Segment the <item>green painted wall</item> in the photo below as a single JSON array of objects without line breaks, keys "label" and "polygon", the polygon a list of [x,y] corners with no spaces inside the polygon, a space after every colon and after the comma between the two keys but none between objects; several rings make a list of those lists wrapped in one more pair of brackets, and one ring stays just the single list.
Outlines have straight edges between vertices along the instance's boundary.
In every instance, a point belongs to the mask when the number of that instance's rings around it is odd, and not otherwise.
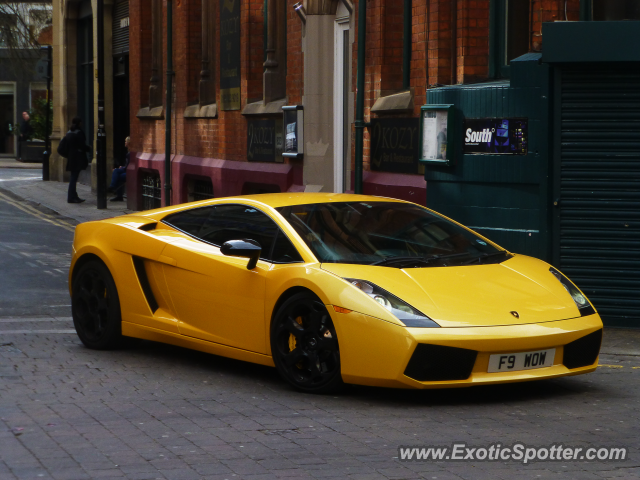
[{"label": "green painted wall", "polygon": [[[511,81],[444,87],[427,90],[427,104],[453,104],[456,108],[457,159],[453,167],[427,165],[425,175],[427,182],[427,206],[469,226],[511,251],[550,260],[549,182],[550,146],[550,71],[548,65],[540,64],[540,54],[527,54],[511,62]],[[463,118],[528,117],[529,150],[527,155],[463,155]]]}]

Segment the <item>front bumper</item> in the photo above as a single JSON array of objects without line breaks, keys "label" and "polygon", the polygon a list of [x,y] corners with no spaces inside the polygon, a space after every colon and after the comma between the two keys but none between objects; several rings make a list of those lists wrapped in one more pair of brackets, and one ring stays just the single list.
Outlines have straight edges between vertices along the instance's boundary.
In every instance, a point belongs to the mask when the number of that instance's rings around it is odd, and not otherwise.
[{"label": "front bumper", "polygon": [[[594,371],[597,366],[597,351],[593,363],[586,365],[575,360],[564,362],[565,345],[602,329],[602,321],[598,315],[535,324],[462,328],[405,328],[355,312],[335,315],[332,311],[340,345],[343,380],[347,383],[400,388],[432,388],[459,387],[490,383],[507,383],[580,374]],[[422,381],[406,376],[407,368],[419,344],[458,348],[477,353],[469,360],[470,355],[466,355],[466,361],[471,361],[470,374],[461,380],[459,368],[457,379]],[[556,348],[553,366],[529,370],[492,373],[488,372],[489,357],[493,354],[535,351]],[[573,348],[574,352],[580,350],[582,346],[578,343],[578,348]],[[565,363],[573,367],[569,369]]]}]

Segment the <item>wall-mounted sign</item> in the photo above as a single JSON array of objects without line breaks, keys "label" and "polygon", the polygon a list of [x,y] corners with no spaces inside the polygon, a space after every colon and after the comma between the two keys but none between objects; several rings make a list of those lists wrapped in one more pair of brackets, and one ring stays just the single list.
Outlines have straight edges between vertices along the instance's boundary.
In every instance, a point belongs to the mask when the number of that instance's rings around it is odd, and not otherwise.
[{"label": "wall-mounted sign", "polygon": [[221,110],[239,110],[241,106],[240,93],[240,61],[241,57],[240,52],[240,1],[236,0],[225,0],[220,2],[220,106]]},{"label": "wall-mounted sign", "polygon": [[499,154],[526,155],[528,151],[528,120],[525,118],[485,118],[481,119],[465,119],[464,124],[464,154]]},{"label": "wall-mounted sign", "polygon": [[303,134],[304,130],[303,111],[303,105],[296,105],[292,106],[283,106],[283,123],[284,143],[282,155],[283,157],[303,158],[304,141]]},{"label": "wall-mounted sign", "polygon": [[454,105],[425,105],[421,107],[420,126],[420,162],[448,165],[453,164],[455,147],[454,138]]},{"label": "wall-mounted sign", "polygon": [[419,123],[417,118],[373,118],[371,122],[371,170],[401,173],[422,173],[418,160],[419,154],[419,135],[418,131]]},{"label": "wall-mounted sign", "polygon": [[252,119],[247,122],[248,126],[247,131],[247,157],[249,161],[266,162],[283,162],[282,152],[283,146],[282,123],[282,119]]}]

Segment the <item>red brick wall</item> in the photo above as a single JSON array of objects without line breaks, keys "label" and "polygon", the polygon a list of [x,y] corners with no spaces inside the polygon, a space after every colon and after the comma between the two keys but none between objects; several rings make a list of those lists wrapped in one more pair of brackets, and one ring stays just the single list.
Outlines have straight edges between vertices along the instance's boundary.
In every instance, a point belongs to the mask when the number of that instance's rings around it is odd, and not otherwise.
[{"label": "red brick wall", "polygon": [[149,93],[149,86],[151,74],[151,26],[150,22],[151,0],[135,0],[130,2],[130,70],[129,74],[131,115],[130,119],[131,131],[131,151],[142,151],[144,144],[136,114],[141,107],[148,105]]},{"label": "red brick wall", "polygon": [[[173,13],[174,72],[174,99],[172,121],[172,153],[178,155],[246,161],[246,120],[239,111],[218,111],[218,119],[185,119],[183,115],[185,107],[198,101],[199,74],[201,66],[201,0],[183,0],[174,4]],[[152,153],[164,153],[164,136],[165,120],[139,119],[134,114],[148,103],[148,90],[151,71],[150,63],[151,51],[151,30],[145,27],[147,14],[140,16],[145,4],[150,8],[150,0],[131,2],[131,39],[130,54],[132,122],[132,151]],[[263,0],[249,0],[241,2],[241,108],[262,98],[262,80],[264,56],[263,47]],[[289,103],[301,103],[303,91],[302,24],[292,8],[297,0],[287,0],[287,94]],[[216,99],[220,99],[219,74],[219,28],[217,28],[214,75],[216,80]],[[163,81],[166,76],[166,37],[163,41]],[[216,15],[219,19],[219,5],[216,1]]]},{"label": "red brick wall", "polygon": [[[486,79],[489,71],[489,0],[413,0],[411,71],[410,82],[415,94],[413,114],[417,116],[421,105],[425,103],[425,91],[428,85],[476,82]],[[175,96],[172,146],[174,154],[231,160],[246,161],[246,120],[239,111],[219,111],[217,119],[183,119],[184,107],[197,101],[200,65],[201,21],[200,8],[202,0],[182,0],[174,4],[174,36]],[[370,108],[380,96],[402,88],[403,0],[367,0],[367,36],[365,78],[365,120],[370,120]],[[130,67],[132,119],[131,123],[132,151],[161,154],[164,150],[164,120],[137,119],[135,115],[139,108],[148,104],[151,53],[150,0],[131,0],[130,9]],[[264,0],[241,0],[241,89],[242,106],[262,99]],[[288,104],[302,103],[303,81],[302,24],[292,8],[298,0],[287,0],[287,70],[286,83]],[[542,49],[541,22],[565,20],[565,0],[531,0],[531,51]],[[579,0],[567,0],[567,19],[578,20]],[[219,101],[219,31],[218,27],[214,71]],[[356,92],[357,52],[357,31],[352,52],[353,70],[352,87]],[[369,131],[365,130],[365,169],[368,169]],[[357,18],[358,0],[354,0],[354,14]],[[214,7],[219,17],[219,3]]]},{"label": "red brick wall", "polygon": [[542,47],[542,34],[541,32],[542,22],[567,21],[579,21],[579,16],[580,0],[568,0],[566,6],[566,19],[565,16],[565,0],[531,0],[532,8],[531,51],[541,51]]},{"label": "red brick wall", "polygon": [[476,1],[466,0],[457,0],[456,55],[456,83],[462,83],[475,82],[487,78],[489,64],[489,0],[480,0]]}]

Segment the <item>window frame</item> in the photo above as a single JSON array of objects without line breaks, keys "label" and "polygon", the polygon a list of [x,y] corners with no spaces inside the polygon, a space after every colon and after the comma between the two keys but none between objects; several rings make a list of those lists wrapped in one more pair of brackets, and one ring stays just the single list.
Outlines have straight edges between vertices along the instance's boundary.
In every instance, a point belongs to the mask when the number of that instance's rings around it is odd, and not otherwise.
[{"label": "window frame", "polygon": [[291,245],[301,259],[287,262],[279,262],[261,255],[265,252],[264,248],[261,252],[260,260],[273,264],[286,264],[305,263],[303,257],[300,253],[295,244],[287,234],[273,218],[261,209],[253,205],[237,203],[222,203],[220,204],[207,205],[188,209],[173,213],[162,219],[161,223],[203,243],[214,246],[218,248],[222,246],[208,241],[189,233],[166,221],[166,219],[172,216],[186,212],[207,208],[214,208],[224,206],[237,206],[253,208],[263,214],[275,224],[276,229],[268,256],[272,258],[276,243],[276,242],[280,234],[283,234],[285,238],[289,241]]},{"label": "window frame", "polygon": [[[508,4],[509,0],[491,0],[489,13],[490,17],[489,38],[489,78],[510,78],[510,66],[507,59],[508,49],[507,45],[508,39]],[[527,29],[529,37],[531,35],[530,26],[531,18],[529,18]],[[529,4],[528,9],[528,14],[531,15]]]}]

